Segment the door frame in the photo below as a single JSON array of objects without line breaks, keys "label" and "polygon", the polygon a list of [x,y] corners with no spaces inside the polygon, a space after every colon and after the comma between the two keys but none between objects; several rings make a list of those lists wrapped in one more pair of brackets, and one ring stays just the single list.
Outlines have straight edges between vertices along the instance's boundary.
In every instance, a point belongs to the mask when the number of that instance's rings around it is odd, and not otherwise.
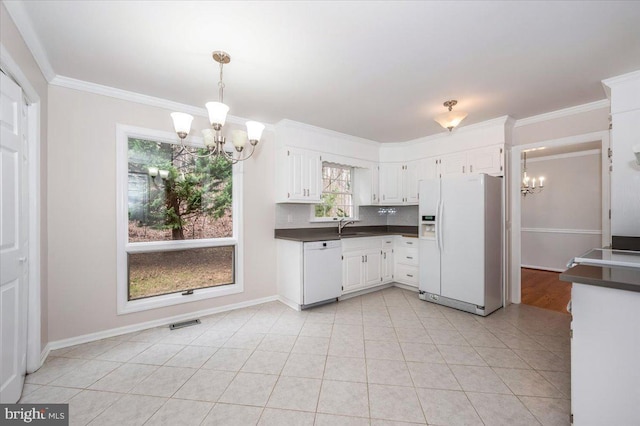
[{"label": "door frame", "polygon": [[9,76],[16,81],[21,88],[27,103],[27,127],[28,173],[28,189],[29,193],[28,218],[29,247],[28,260],[28,286],[27,353],[27,372],[31,373],[40,368],[44,359],[41,349],[41,259],[40,253],[41,249],[40,232],[41,208],[40,197],[41,193],[40,182],[40,131],[41,127],[40,122],[41,99],[34,87],[18,65],[13,59],[4,45],[0,41],[0,68]]},{"label": "door frame", "polygon": [[611,239],[611,228],[609,216],[611,187],[610,180],[608,150],[610,146],[610,130],[602,131],[583,134],[522,145],[512,145],[511,150],[510,168],[511,174],[510,181],[511,185],[510,192],[511,201],[510,210],[511,221],[510,256],[508,260],[510,268],[509,279],[509,298],[508,303],[521,303],[521,198],[520,187],[521,165],[521,155],[524,150],[542,147],[555,147],[601,141],[602,201],[602,225],[602,246],[610,245]]}]

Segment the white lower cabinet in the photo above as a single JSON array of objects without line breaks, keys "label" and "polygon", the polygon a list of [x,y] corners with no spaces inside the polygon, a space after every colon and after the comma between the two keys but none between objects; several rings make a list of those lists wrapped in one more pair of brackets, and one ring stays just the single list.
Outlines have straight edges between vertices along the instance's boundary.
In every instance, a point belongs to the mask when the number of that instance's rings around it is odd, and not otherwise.
[{"label": "white lower cabinet", "polygon": [[418,287],[418,241],[416,238],[400,237],[396,237],[394,252],[394,260],[395,264],[394,281],[414,287]]},{"label": "white lower cabinet", "polygon": [[385,239],[381,237],[368,237],[364,238],[343,239],[343,294],[357,291],[383,284],[383,251],[382,247]]},{"label": "white lower cabinet", "polygon": [[354,251],[352,252],[343,252],[343,294],[360,290],[364,288],[363,270],[364,258],[364,254],[360,251]]}]

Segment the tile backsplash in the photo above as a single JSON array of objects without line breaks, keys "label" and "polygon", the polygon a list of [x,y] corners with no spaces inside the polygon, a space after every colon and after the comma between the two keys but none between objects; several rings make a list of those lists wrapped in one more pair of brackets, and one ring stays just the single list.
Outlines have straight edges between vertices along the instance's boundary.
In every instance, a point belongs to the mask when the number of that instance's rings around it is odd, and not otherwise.
[{"label": "tile backsplash", "polygon": [[[393,214],[379,214],[380,207],[374,206],[361,206],[359,209],[359,220],[355,226],[375,226],[386,225],[417,226],[418,218],[418,206],[397,206],[393,208],[397,211]],[[337,226],[335,222],[310,222],[311,210],[310,205],[302,204],[276,204],[276,219],[275,228],[279,229],[292,228],[331,227]]]}]

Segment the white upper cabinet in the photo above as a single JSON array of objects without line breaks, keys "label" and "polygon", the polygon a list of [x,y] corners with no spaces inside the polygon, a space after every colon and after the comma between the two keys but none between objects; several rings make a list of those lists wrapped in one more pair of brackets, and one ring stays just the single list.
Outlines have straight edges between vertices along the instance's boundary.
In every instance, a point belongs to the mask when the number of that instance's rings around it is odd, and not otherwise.
[{"label": "white upper cabinet", "polygon": [[418,177],[420,161],[413,161],[405,163],[384,163],[380,164],[379,174],[380,196],[380,204],[387,205],[418,204]]},{"label": "white upper cabinet", "polygon": [[440,176],[453,176],[460,175],[470,172],[467,163],[467,155],[466,151],[461,153],[458,153],[447,155],[441,157],[439,162]]},{"label": "white upper cabinet", "polygon": [[439,163],[439,159],[436,157],[430,157],[418,161],[418,180],[435,179],[439,177],[438,169]]},{"label": "white upper cabinet", "polygon": [[379,165],[374,165],[371,169],[371,204],[380,204],[380,194]]},{"label": "white upper cabinet", "polygon": [[472,173],[484,173],[494,175],[503,175],[503,146],[493,146],[489,147],[472,150],[468,152],[468,157],[469,171]]},{"label": "white upper cabinet", "polygon": [[491,146],[442,156],[439,160],[438,164],[439,168],[438,176],[450,176],[474,173],[483,173],[501,177],[504,173],[504,164],[503,145],[495,145]]},{"label": "white upper cabinet", "polygon": [[303,150],[295,148],[285,148],[283,152],[286,159],[284,170],[280,172],[284,174],[285,188],[280,188],[279,201],[284,202],[318,203],[321,201],[322,161],[320,154],[312,151]]},{"label": "white upper cabinet", "polygon": [[381,163],[379,171],[380,193],[381,197],[380,204],[403,204],[403,193],[402,189],[404,165],[400,163]]},{"label": "white upper cabinet", "polygon": [[418,204],[418,179],[419,181],[418,173],[420,160],[407,163],[404,167],[403,178],[403,196],[404,194],[403,202],[406,204]]}]

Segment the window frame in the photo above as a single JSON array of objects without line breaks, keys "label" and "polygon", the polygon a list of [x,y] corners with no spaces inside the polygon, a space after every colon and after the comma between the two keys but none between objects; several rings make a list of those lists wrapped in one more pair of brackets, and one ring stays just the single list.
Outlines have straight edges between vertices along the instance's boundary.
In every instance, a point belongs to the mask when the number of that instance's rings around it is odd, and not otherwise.
[{"label": "window frame", "polygon": [[[180,143],[174,133],[120,124],[116,124],[116,164],[117,200],[116,205],[117,287],[117,314],[120,315],[143,311],[240,293],[244,291],[242,206],[243,182],[243,167],[242,162],[232,165],[232,213],[233,217],[232,230],[232,237],[209,239],[171,241],[136,242],[130,243],[128,239],[128,142],[129,138],[145,139],[157,142],[176,144]],[[192,294],[185,296],[179,292],[132,300],[128,300],[128,270],[127,253],[144,253],[216,246],[235,246],[234,263],[235,283],[222,286],[194,289]],[[189,146],[205,146],[201,137],[189,136]]]},{"label": "window frame", "polygon": [[[342,219],[353,221],[359,221],[358,214],[358,207],[356,203],[355,190],[355,167],[345,164],[341,164],[328,161],[323,161],[321,167],[321,187],[324,188],[323,181],[325,163],[329,167],[347,169],[350,171],[351,188],[352,210],[352,216],[344,217],[315,217],[315,207],[320,204],[312,204],[310,210],[310,222],[336,222]],[[325,191],[320,191],[321,198]]]}]

